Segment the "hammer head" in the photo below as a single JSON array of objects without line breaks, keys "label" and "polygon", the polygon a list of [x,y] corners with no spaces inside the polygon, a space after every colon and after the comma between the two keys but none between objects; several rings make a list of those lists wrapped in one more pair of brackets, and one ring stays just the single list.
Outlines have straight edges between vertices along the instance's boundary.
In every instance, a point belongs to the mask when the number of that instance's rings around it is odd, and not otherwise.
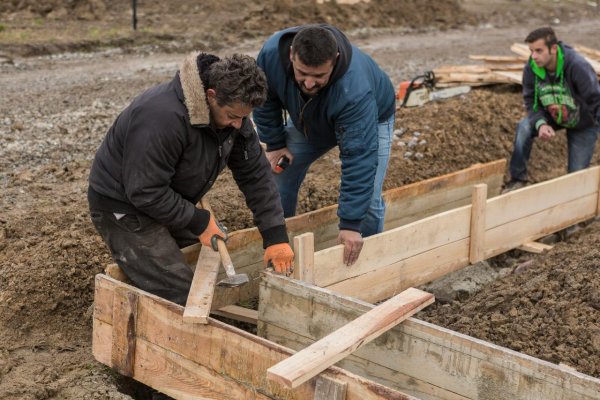
[{"label": "hammer head", "polygon": [[218,282],[219,287],[220,286],[227,287],[235,287],[240,286],[249,282],[249,278],[248,278],[247,274],[237,274],[229,276],[228,277]]}]

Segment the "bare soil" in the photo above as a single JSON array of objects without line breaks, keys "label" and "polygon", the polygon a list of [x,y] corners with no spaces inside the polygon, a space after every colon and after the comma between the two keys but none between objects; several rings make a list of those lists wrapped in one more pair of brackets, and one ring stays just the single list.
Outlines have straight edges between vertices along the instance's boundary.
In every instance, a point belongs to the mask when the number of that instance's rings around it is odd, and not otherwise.
[{"label": "bare soil", "polygon": [[[89,221],[86,200],[87,176],[95,151],[113,120],[137,93],[174,75],[186,51],[196,48],[223,54],[241,51],[255,56],[266,35],[285,26],[307,22],[333,22],[346,29],[354,42],[371,54],[390,75],[394,84],[442,64],[468,63],[468,54],[510,54],[508,47],[539,25],[552,23],[564,41],[598,48],[600,33],[598,7],[586,1],[523,2],[372,0],[370,5],[343,6],[332,3],[317,5],[311,1],[208,1],[138,2],[139,32],[130,32],[130,3],[105,0],[55,1],[7,1],[0,3],[0,198],[0,399],[115,399],[144,398],[131,383],[95,361],[91,354],[91,312],[94,276],[110,261],[110,255]],[[464,301],[435,306],[421,316],[435,323],[557,363],[565,363],[600,378],[600,299],[597,249],[600,227],[596,221],[543,256],[515,253],[493,260],[496,265],[533,259],[533,265],[525,272],[504,277]],[[385,184],[386,189],[451,172],[474,164],[509,157],[516,123],[523,114],[520,87],[507,85],[475,90],[463,96],[397,112],[397,134]],[[339,183],[339,161],[334,150],[312,167],[302,188],[299,213],[336,203]],[[216,213],[231,230],[252,226],[251,217],[229,174],[223,175],[211,194]],[[563,134],[554,140],[534,145],[530,177],[534,183],[565,173],[566,141]]]}]

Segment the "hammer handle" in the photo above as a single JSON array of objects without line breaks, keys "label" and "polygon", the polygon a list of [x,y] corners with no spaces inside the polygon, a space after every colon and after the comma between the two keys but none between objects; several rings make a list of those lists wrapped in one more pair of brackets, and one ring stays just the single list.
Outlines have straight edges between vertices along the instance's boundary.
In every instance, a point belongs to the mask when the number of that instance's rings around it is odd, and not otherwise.
[{"label": "hammer handle", "polygon": [[[236,274],[229,254],[225,242],[222,240],[217,240],[217,245],[223,266],[228,276],[232,276]],[[210,213],[214,218],[214,214],[210,205],[207,198],[202,197],[201,202],[201,206]]]}]

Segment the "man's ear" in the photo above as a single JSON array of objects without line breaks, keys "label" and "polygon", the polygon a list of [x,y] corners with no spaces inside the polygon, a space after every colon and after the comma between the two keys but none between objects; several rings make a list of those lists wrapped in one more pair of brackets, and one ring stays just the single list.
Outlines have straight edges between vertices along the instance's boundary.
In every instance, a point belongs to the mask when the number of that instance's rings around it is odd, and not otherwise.
[{"label": "man's ear", "polygon": [[290,44],[289,58],[291,63],[293,63],[293,50],[291,45]]},{"label": "man's ear", "polygon": [[557,54],[557,49],[558,45],[557,44],[553,44],[550,48],[550,54],[555,55],[553,54]]}]

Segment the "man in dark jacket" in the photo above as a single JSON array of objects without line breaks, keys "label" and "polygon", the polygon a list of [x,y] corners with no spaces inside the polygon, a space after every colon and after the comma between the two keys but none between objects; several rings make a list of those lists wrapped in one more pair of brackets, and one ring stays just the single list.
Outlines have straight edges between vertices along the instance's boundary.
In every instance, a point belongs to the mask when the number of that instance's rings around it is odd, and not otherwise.
[{"label": "man in dark jacket", "polygon": [[225,238],[225,234],[208,211],[194,207],[200,198],[206,194],[226,165],[230,168],[237,184],[245,196],[263,239],[266,263],[270,262],[278,272],[288,273],[292,266],[293,254],[289,245],[280,199],[266,158],[248,115],[254,107],[264,102],[267,88],[264,74],[250,56],[236,55],[223,59],[203,53],[193,53],[186,58],[177,74],[170,82],[153,87],[136,98],[117,118],[98,150],[90,172],[88,196],[92,221],[111,251],[116,262],[136,286],[179,304],[185,304],[193,276],[179,248],[198,242],[210,246],[213,236]]},{"label": "man in dark jacket", "polygon": [[552,28],[544,27],[532,31],[525,40],[531,52],[531,56],[524,69],[523,78],[523,96],[528,115],[518,124],[510,166],[511,179],[505,187],[505,192],[523,187],[527,180],[527,163],[529,159],[534,137],[546,140],[555,136],[555,130],[566,128],[568,144],[568,173],[589,167],[600,128],[600,88],[597,76],[592,67],[585,59],[569,46],[558,41]]},{"label": "man in dark jacket", "polygon": [[[383,231],[385,207],[381,194],[390,152],[395,110],[395,93],[390,79],[370,57],[351,44],[344,34],[335,27],[324,24],[293,27],[276,33],[267,41],[258,55],[257,62],[265,72],[269,86],[268,98],[264,105],[255,110],[253,116],[261,139],[267,146],[267,156],[276,175],[276,181],[286,217],[295,215],[298,191],[310,165],[334,146],[339,146],[342,173],[338,205],[339,229],[338,241],[344,244],[344,261],[348,266],[355,262],[362,248],[362,238]],[[291,161],[282,172],[276,165],[285,156]],[[289,120],[284,122],[283,111],[289,114]]]}]

